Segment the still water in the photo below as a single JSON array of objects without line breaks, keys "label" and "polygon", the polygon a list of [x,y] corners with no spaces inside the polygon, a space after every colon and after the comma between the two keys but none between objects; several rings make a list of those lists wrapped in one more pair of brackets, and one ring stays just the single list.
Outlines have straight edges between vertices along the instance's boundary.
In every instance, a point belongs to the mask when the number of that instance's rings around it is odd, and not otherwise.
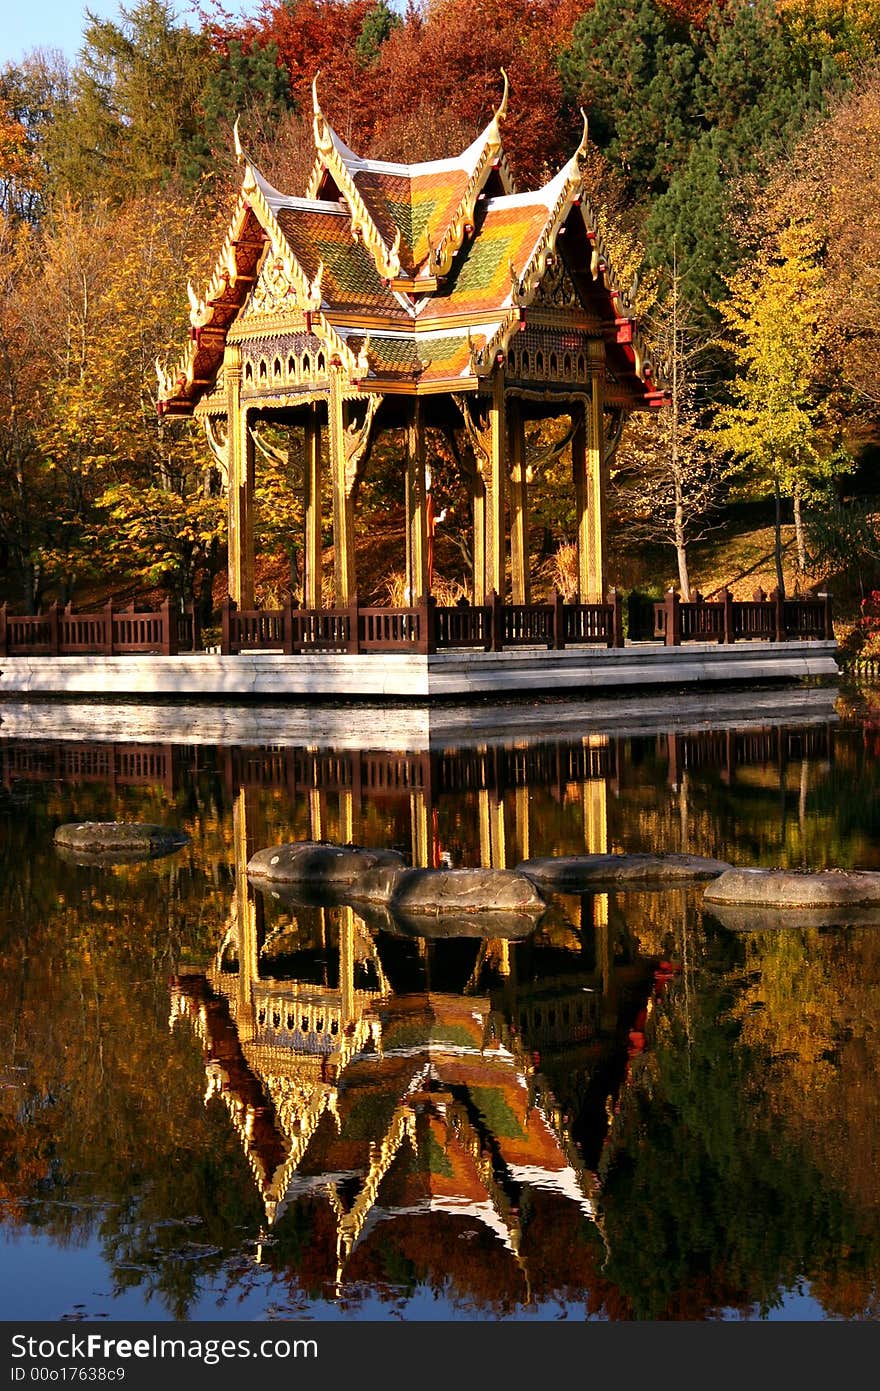
[{"label": "still water", "polygon": [[[678,851],[756,866],[880,868],[879,725],[870,697],[841,698],[831,718],[770,721],[743,713],[710,727],[704,722],[517,736],[509,710],[494,739],[399,748],[295,742],[210,746],[183,730],[162,742],[0,737],[0,1038],[0,1304],[5,1319],[567,1319],[876,1318],[880,1283],[880,1100],[875,1083],[880,1045],[880,926],[767,927],[731,928],[702,908],[699,888],[552,897],[534,932],[516,938],[409,930],[338,903],[305,903],[248,889],[244,868],[254,849],[291,840],[321,839],[400,849],[415,864],[509,867],[530,856],[612,851]],[[53,847],[56,826],[81,819],[159,822],[190,834],[183,851],[142,864],[76,864]]]}]

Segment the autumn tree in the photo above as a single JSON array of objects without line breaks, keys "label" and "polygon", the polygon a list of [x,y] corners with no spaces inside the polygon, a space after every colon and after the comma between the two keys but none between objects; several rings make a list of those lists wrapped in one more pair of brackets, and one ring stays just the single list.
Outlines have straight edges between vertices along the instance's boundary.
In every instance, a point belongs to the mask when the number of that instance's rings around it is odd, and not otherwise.
[{"label": "autumn tree", "polygon": [[205,446],[192,426],[173,433],[159,422],[154,358],[171,353],[180,317],[180,288],[193,270],[196,219],[192,206],[159,193],[115,209],[102,202],[85,209],[67,200],[55,207],[19,279],[22,310],[20,338],[36,371],[30,403],[33,436],[53,488],[54,541],[41,555],[41,565],[62,598],[69,599],[84,580],[124,580],[139,588],[161,586],[190,599],[199,572],[219,568],[224,508],[204,487]]},{"label": "autumn tree", "polygon": [[818,384],[825,337],[822,272],[817,260],[817,238],[810,226],[793,220],[771,232],[755,259],[743,267],[729,282],[729,298],[719,306],[727,334],[725,341],[737,369],[730,388],[732,400],[717,413],[715,434],[719,447],[735,461],[734,470],[747,489],[770,486],[775,500],[776,572],[780,592],[784,592],[781,535],[781,497],[790,497],[793,502],[799,572],[806,572],[807,559],[802,510],[804,499],[846,463],[829,438],[827,408]]},{"label": "autumn tree", "polygon": [[33,613],[46,581],[46,557],[58,528],[57,499],[50,470],[46,469],[38,440],[38,415],[34,408],[39,382],[38,363],[28,350],[25,316],[26,274],[34,233],[0,214],[0,555],[5,578],[4,595]]},{"label": "autumn tree", "polygon": [[706,338],[697,328],[682,290],[682,278],[674,260],[665,295],[648,320],[645,328],[652,344],[652,356],[669,398],[658,413],[634,415],[627,425],[616,460],[615,488],[619,499],[625,500],[629,535],[672,546],[675,552],[681,595],[688,602],[691,596],[687,548],[711,529],[721,493],[720,465],[707,440],[705,391]]},{"label": "autumn tree", "polygon": [[826,325],[831,384],[835,385],[851,415],[873,423],[880,421],[880,230],[876,213],[876,172],[880,158],[880,72],[876,67],[857,87],[838,101],[828,119],[803,141],[785,172],[780,194],[799,217],[809,218],[823,249],[824,279],[823,319]]}]

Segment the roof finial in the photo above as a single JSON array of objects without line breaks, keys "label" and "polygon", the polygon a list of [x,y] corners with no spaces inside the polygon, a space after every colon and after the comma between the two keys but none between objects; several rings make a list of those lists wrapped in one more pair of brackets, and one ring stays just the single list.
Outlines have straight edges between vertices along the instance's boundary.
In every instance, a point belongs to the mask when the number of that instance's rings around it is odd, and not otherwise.
[{"label": "roof finial", "polygon": [[237,114],[233,127],[234,149],[237,161],[242,164],[245,157],[240,138],[239,128],[240,114]]},{"label": "roof finial", "polygon": [[498,121],[505,119],[507,111],[509,88],[508,76],[504,68],[501,68],[501,73],[504,80],[504,89],[501,102],[495,113],[495,120]]},{"label": "roof finial", "polygon": [[588,143],[588,117],[584,109],[580,108],[581,115],[583,120],[583,130],[580,143],[575,153],[575,159],[581,160],[586,156]]},{"label": "roof finial", "polygon": [[317,90],[317,81],[320,74],[320,69],[315,74],[312,84],[313,112],[313,129],[316,147],[320,151],[326,152],[332,144],[332,136],[327,122],[321,110]]}]

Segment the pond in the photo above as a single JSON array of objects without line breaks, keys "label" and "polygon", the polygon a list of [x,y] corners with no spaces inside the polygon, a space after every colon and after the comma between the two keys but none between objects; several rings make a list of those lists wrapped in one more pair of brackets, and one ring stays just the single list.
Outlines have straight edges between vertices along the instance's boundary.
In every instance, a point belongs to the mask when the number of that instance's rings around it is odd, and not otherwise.
[{"label": "pond", "polygon": [[[299,901],[248,887],[243,867],[259,847],[310,838],[398,849],[412,864],[513,867],[526,857],[612,851],[677,851],[747,865],[880,869],[880,729],[870,697],[842,696],[816,716],[778,701],[777,720],[751,710],[747,692],[727,718],[674,717],[647,705],[628,728],[599,720],[559,733],[551,701],[544,723],[501,710],[493,734],[464,739],[293,741],[267,721],[264,741],[203,743],[192,724],[160,739],[28,738],[0,734],[3,881],[0,908],[0,1029],[7,1040],[0,1073],[0,1295],[5,1319],[595,1319],[599,1320],[874,1319],[880,1284],[880,1096],[880,928],[843,923],[787,928],[729,926],[703,906],[701,887],[553,895],[533,931],[510,936],[408,929],[340,903]],[[176,853],[136,863],[79,863],[52,842],[59,824],[87,820],[152,822],[185,830],[190,840]]]}]

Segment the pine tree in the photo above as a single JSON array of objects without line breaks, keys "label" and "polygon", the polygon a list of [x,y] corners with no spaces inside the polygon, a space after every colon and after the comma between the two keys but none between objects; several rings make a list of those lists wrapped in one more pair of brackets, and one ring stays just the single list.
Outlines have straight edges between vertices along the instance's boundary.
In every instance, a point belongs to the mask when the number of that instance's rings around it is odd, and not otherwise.
[{"label": "pine tree", "polygon": [[612,162],[621,164],[636,198],[665,190],[696,132],[692,101],[695,57],[686,26],[672,19],[664,8],[653,0],[598,0],[594,7],[575,24],[570,47],[561,57],[561,69],[568,95],[587,110],[593,139]]},{"label": "pine tree", "polygon": [[206,37],[176,23],[173,10],[166,0],[141,0],[130,9],[120,9],[121,23],[90,17],[78,65],[74,68],[72,102],[56,123],[49,149],[54,190],[88,198],[108,197],[116,201],[157,188],[190,165],[189,149],[202,138],[203,124],[200,101],[212,60]]}]

